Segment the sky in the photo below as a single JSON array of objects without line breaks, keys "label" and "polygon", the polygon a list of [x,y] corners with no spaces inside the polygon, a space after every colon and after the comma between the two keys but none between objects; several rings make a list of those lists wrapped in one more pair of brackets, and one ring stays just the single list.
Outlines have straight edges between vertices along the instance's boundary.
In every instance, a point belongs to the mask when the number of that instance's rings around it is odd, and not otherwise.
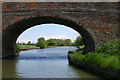
[{"label": "sky", "polygon": [[26,30],[18,37],[17,42],[19,41],[19,43],[24,43],[22,42],[27,43],[29,41],[33,42],[31,43],[36,43],[38,38],[43,37],[46,39],[44,40],[52,39],[50,38],[55,39],[71,39],[73,43],[74,41],[76,38],[76,37],[80,35],[78,32],[73,29],[63,25],[55,24],[40,24],[42,25],[37,25],[30,28]]}]

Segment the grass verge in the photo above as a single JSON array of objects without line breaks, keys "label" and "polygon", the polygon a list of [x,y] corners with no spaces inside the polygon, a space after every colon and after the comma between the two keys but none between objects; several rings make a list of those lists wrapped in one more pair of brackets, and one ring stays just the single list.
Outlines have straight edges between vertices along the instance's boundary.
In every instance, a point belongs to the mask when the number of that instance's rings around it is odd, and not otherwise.
[{"label": "grass verge", "polygon": [[[82,55],[83,49],[78,49],[74,51],[70,51],[68,52],[69,62],[75,64],[75,65],[85,67],[90,69],[91,70],[100,70],[98,71],[102,73],[100,74],[104,74],[104,76],[111,77],[113,76],[114,73],[115,75],[114,77],[118,76],[116,75],[119,74],[120,70],[120,40],[116,39],[115,40],[108,42],[103,43],[103,45],[102,46],[98,46],[96,47],[96,51],[94,52],[89,52],[88,54],[84,55],[83,54]],[[108,74],[107,74],[107,75],[103,73],[110,73]],[[110,74],[111,74],[113,75],[108,75]],[[95,69],[96,68],[98,69]]]}]

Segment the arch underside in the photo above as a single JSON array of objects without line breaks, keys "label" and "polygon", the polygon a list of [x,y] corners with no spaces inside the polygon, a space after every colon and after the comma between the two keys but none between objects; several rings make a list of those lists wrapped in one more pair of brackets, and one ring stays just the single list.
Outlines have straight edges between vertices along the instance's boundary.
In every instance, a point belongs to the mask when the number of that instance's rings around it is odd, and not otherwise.
[{"label": "arch underside", "polygon": [[74,22],[69,20],[56,17],[52,17],[47,16],[43,17],[34,17],[27,19],[22,20],[12,25],[11,25],[3,31],[2,38],[2,55],[3,57],[16,55],[16,41],[20,34],[26,30],[27,29],[36,25],[45,24],[52,23],[64,25],[69,27],[75,30],[83,37],[85,48],[85,50],[83,54],[87,54],[85,53],[93,51],[95,50],[95,46],[94,41],[91,35],[88,31],[78,24]]}]

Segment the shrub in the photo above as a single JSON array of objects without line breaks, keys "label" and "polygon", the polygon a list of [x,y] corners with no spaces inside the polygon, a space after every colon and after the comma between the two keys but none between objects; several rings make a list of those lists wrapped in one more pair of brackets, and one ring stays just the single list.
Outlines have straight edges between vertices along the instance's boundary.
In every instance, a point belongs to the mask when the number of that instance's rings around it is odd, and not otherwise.
[{"label": "shrub", "polygon": [[85,49],[85,47],[80,47],[76,50],[77,52],[82,51],[82,53]]},{"label": "shrub", "polygon": [[99,46],[96,47],[96,52],[105,54],[116,55],[120,55],[120,40],[118,39],[114,39],[116,40],[105,42],[107,43],[103,43],[103,45],[101,47]]},{"label": "shrub", "polygon": [[16,52],[18,56],[20,52],[20,49],[17,45],[16,48]]}]

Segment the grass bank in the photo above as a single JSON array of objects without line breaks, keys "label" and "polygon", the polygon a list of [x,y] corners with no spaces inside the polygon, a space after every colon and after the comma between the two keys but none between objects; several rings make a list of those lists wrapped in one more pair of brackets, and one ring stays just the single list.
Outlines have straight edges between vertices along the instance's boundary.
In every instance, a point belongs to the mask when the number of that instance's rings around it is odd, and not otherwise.
[{"label": "grass bank", "polygon": [[16,45],[16,52],[18,57],[20,52],[21,51],[33,49],[41,49],[37,46],[35,45],[31,45],[23,44],[25,45],[22,44],[18,44],[20,45]]},{"label": "grass bank", "polygon": [[26,49],[29,48],[27,49],[34,48],[40,48],[38,46],[34,45],[29,45],[25,44],[27,45],[16,45],[20,48],[18,49]]},{"label": "grass bank", "polygon": [[[26,44],[22,45],[24,44],[18,44],[20,45],[16,45],[16,51],[18,55],[20,52],[21,51],[33,49],[40,49],[40,47],[35,45],[30,45]],[[59,47],[64,47],[62,46],[49,46],[46,48]]]},{"label": "grass bank", "polygon": [[96,50],[95,52],[91,52],[85,55],[82,55],[82,53],[83,49],[81,49],[74,51],[69,51],[68,58],[69,56],[69,63],[83,69],[94,73],[98,75],[99,75],[105,79],[112,79],[117,80],[119,76],[120,72],[120,47],[119,40],[115,40],[113,41],[104,43],[103,46],[98,46],[97,45]]},{"label": "grass bank", "polygon": [[[24,44],[26,45],[17,45],[16,50],[21,49],[19,50],[23,50],[34,49],[40,49],[40,47],[35,45],[30,45]],[[47,48],[58,47],[64,47],[62,46],[47,46]]]}]

